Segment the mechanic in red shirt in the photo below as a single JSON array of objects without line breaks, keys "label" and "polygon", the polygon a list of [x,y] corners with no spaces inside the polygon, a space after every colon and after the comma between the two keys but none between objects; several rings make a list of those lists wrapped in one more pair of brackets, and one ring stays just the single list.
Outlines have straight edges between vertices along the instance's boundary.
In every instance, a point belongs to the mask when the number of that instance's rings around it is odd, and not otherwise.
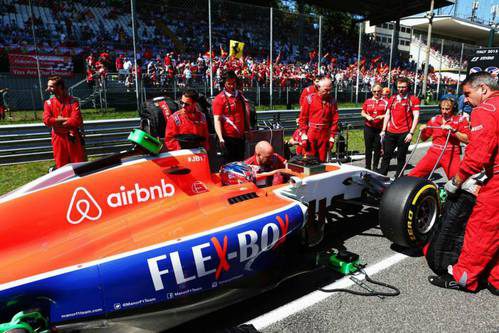
[{"label": "mechanic in red shirt", "polygon": [[332,81],[328,78],[322,78],[318,84],[318,92],[311,94],[306,97],[301,105],[299,120],[299,126],[302,132],[302,140],[306,149],[304,153],[316,156],[321,163],[326,161],[328,151],[332,149],[335,136],[338,130],[339,115],[336,100],[331,96],[332,86]]},{"label": "mechanic in red shirt", "polygon": [[300,96],[299,103],[301,106],[306,96],[307,96],[313,93],[317,93],[318,89],[318,85],[319,81],[324,77],[320,75],[317,75],[314,79],[313,84],[303,89],[303,90]]},{"label": "mechanic in red shirt", "polygon": [[79,130],[83,123],[78,101],[68,94],[63,79],[59,76],[53,76],[48,78],[47,91],[54,96],[47,100],[44,105],[43,120],[45,125],[52,128],[52,141],[53,151],[56,167],[59,168],[69,163],[82,162],[86,160],[84,145]]},{"label": "mechanic in red shirt", "polygon": [[186,90],[181,97],[181,109],[174,113],[168,118],[165,133],[165,143],[166,147],[169,151],[182,149],[181,145],[176,136],[180,134],[190,134],[199,136],[204,138],[201,144],[207,151],[209,148],[209,136],[207,120],[205,114],[200,111],[197,103],[199,98],[197,92],[193,90]]},{"label": "mechanic in red shirt", "polygon": [[390,161],[395,150],[397,147],[397,168],[396,177],[399,177],[406,160],[406,155],[419,119],[420,100],[416,96],[410,95],[409,91],[410,87],[410,80],[404,76],[397,79],[397,86],[398,94],[391,97],[388,104],[388,109],[385,116],[382,130],[380,134],[383,142],[383,156],[379,173],[386,175],[388,172]]},{"label": "mechanic in red shirt", "polygon": [[274,152],[272,145],[266,141],[259,141],[255,147],[255,151],[254,155],[245,160],[244,163],[252,166],[256,172],[256,185],[260,187],[275,185],[283,183],[283,176],[281,173],[285,167],[286,160],[281,156]]},{"label": "mechanic in red shirt", "polygon": [[[459,168],[461,149],[460,142],[468,143],[469,139],[468,137],[470,133],[469,123],[466,117],[455,114],[456,109],[454,100],[450,99],[444,99],[439,102],[441,114],[431,118],[426,125],[420,125],[421,135],[421,140],[424,141],[432,136],[432,144],[426,154],[418,163],[414,169],[409,172],[409,176],[425,178],[431,173],[440,155],[442,155],[439,164],[436,168],[441,166],[449,179],[455,176]],[[449,131],[451,132],[446,148],[445,144]],[[444,148],[446,150],[442,154]]]},{"label": "mechanic in red shirt", "polygon": [[[365,164],[367,169],[372,170],[378,170],[379,161],[381,156],[381,144],[380,133],[382,129],[384,117],[388,107],[388,101],[381,97],[382,88],[380,84],[375,84],[372,88],[373,97],[366,100],[362,107],[361,115],[365,118],[364,127],[365,153]],[[374,154],[374,162],[372,165],[373,158]]]},{"label": "mechanic in red shirt", "polygon": [[466,225],[462,250],[457,262],[449,271],[450,274],[428,277],[431,284],[446,288],[471,291],[476,291],[479,286],[479,282],[487,278],[488,282],[487,288],[495,295],[499,295],[499,167],[499,85],[497,79],[486,72],[479,72],[470,75],[463,83],[463,92],[465,96],[465,100],[475,107],[472,112],[471,119],[471,131],[469,143],[457,174],[453,179],[446,183],[445,188],[449,194],[454,194],[460,188],[469,187],[471,176],[484,171],[488,178],[480,189],[470,217]]},{"label": "mechanic in red shirt", "polygon": [[212,109],[214,117],[214,125],[217,138],[219,142],[221,150],[225,152],[224,159],[224,163],[235,161],[241,161],[244,159],[245,143],[245,133],[249,128],[248,103],[240,91],[236,89],[238,82],[238,78],[234,71],[228,71],[224,77],[224,90],[215,97],[212,103]]}]

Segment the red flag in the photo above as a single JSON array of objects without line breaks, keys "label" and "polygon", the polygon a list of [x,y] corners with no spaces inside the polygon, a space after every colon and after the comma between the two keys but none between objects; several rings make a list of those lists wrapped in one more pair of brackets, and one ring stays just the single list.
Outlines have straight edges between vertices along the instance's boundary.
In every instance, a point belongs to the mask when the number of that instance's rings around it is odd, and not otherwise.
[{"label": "red flag", "polygon": [[280,51],[275,61],[275,65],[279,64],[279,63],[281,59],[281,53]]},{"label": "red flag", "polygon": [[371,63],[375,64],[376,63],[381,59],[381,56],[380,55],[376,57],[372,59],[371,58]]},{"label": "red flag", "polygon": [[309,53],[310,61],[312,62],[314,58],[318,57],[317,56],[317,52],[318,51],[314,50],[310,52]]},{"label": "red flag", "polygon": [[221,44],[220,47],[220,53],[222,58],[225,58],[227,56],[227,52],[225,52]]}]

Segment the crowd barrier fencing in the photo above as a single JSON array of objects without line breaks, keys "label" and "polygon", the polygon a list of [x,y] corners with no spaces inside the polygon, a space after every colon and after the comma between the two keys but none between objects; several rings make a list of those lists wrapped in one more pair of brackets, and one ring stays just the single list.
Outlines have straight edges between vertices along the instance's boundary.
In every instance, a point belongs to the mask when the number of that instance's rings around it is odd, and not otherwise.
[{"label": "crowd barrier fencing", "polygon": [[[0,165],[4,165],[49,160],[53,160],[50,129],[41,123],[30,124],[10,125],[0,126]],[[132,129],[139,127],[139,118],[130,118],[126,119],[120,119],[84,121],[86,151],[89,156],[95,156],[104,155],[120,151],[131,145],[127,140],[128,135]],[[271,110],[269,111],[257,111],[257,120],[259,124],[278,122],[283,126],[286,135],[290,135],[296,128],[296,120],[300,110]],[[364,121],[360,114],[360,108],[345,108],[340,110],[340,121],[355,129],[361,128]],[[421,106],[420,122],[425,122],[437,112],[439,106],[433,105]]]}]

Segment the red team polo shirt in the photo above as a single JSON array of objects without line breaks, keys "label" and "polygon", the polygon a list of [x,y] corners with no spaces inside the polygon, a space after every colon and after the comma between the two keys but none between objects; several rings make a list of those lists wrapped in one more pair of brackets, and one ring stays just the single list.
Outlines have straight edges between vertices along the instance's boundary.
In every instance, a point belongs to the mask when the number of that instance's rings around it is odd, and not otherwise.
[{"label": "red team polo shirt", "polygon": [[230,94],[225,91],[221,91],[215,98],[212,103],[213,115],[221,117],[222,127],[222,135],[233,138],[243,138],[245,129],[245,104],[244,97],[236,90],[234,94]]},{"label": "red team polo shirt", "polygon": [[413,120],[413,111],[419,111],[420,107],[420,100],[415,96],[411,95],[407,95],[402,97],[398,94],[391,97],[389,101],[390,116],[390,120],[388,124],[387,131],[391,133],[398,134],[409,132],[411,128]]},{"label": "red team polo shirt", "polygon": [[[380,98],[380,99],[369,98],[363,103],[362,109],[365,113],[374,118],[377,116],[383,115],[386,113],[388,106],[388,101],[384,99]],[[382,129],[384,119],[379,119],[371,121],[366,120],[365,121],[365,126],[371,127],[373,128]]]}]

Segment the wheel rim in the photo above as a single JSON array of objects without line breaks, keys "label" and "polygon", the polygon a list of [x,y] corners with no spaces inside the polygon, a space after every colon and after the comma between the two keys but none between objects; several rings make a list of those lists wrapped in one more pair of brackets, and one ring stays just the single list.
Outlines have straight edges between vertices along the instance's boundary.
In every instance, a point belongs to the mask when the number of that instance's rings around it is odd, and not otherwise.
[{"label": "wheel rim", "polygon": [[426,196],[420,203],[417,209],[415,229],[420,234],[427,234],[432,228],[435,223],[437,215],[437,200],[432,196]]}]

